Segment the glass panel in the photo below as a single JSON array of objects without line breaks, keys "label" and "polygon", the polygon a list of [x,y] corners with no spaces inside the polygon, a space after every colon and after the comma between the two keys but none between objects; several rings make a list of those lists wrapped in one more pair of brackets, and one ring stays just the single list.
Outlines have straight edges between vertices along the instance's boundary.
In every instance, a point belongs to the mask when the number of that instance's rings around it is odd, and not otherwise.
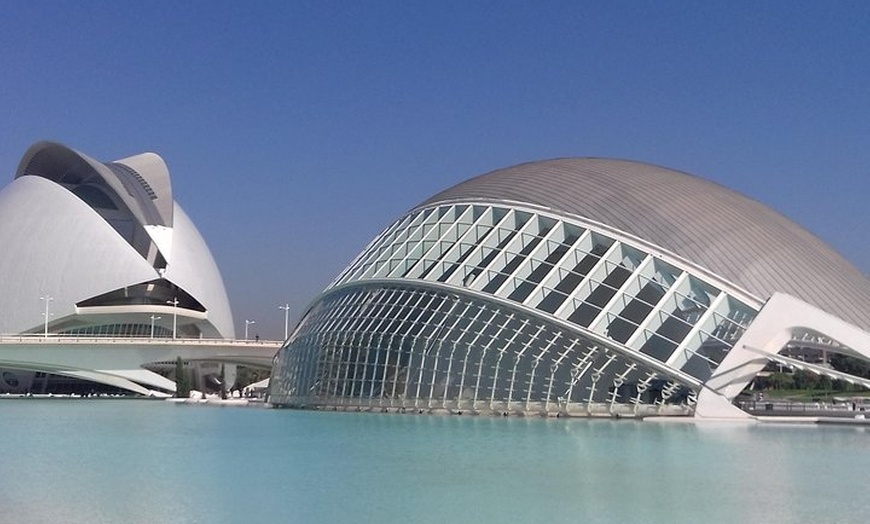
[{"label": "glass panel", "polygon": [[666,339],[654,333],[645,330],[645,336],[646,340],[641,347],[640,351],[645,354],[664,362],[670,357],[677,345],[675,342]]}]

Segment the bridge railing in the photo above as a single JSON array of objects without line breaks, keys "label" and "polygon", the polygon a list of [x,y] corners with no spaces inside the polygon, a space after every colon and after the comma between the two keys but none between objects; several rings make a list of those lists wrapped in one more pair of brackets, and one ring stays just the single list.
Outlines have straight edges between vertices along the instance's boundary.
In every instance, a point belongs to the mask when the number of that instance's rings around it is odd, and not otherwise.
[{"label": "bridge railing", "polygon": [[54,343],[75,344],[79,343],[98,344],[117,344],[121,343],[138,344],[173,345],[181,344],[186,345],[200,345],[204,346],[219,345],[249,346],[256,347],[268,346],[279,347],[284,341],[273,340],[200,338],[176,338],[143,336],[123,337],[84,335],[54,334],[0,334],[0,343]]}]

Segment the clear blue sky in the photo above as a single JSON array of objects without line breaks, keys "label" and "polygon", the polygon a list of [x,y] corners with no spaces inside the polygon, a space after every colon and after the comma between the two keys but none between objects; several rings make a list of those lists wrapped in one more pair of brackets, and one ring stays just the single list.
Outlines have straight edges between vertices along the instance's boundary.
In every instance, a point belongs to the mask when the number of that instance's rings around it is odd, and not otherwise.
[{"label": "clear blue sky", "polygon": [[563,156],[605,156],[640,160],[695,173],[736,189],[779,210],[827,241],[867,274],[870,267],[870,2],[716,2],[504,2],[379,2],[121,2],[9,2],[0,13],[0,178],[10,181],[25,149],[39,139],[56,140],[106,162],[148,150],[163,155],[172,172],[175,196],[200,229],[222,270],[240,334],[246,318],[258,321],[254,330],[266,339],[283,335],[283,313],[276,306],[289,301],[294,317],[369,240],[401,213],[438,191],[477,174],[526,161]]}]

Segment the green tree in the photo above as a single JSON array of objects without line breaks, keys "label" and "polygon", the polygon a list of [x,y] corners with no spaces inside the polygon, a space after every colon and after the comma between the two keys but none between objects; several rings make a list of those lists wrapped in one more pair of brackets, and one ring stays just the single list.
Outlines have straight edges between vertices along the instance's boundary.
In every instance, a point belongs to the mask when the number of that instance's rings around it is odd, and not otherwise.
[{"label": "green tree", "polygon": [[820,377],[814,373],[803,370],[796,370],[793,374],[794,389],[807,390],[819,389]]},{"label": "green tree", "polygon": [[852,375],[864,378],[870,379],[870,362],[865,361],[860,359],[837,353],[832,353],[829,358],[829,363],[835,370]]},{"label": "green tree", "polygon": [[772,374],[768,377],[768,381],[772,389],[781,390],[794,389],[794,378],[790,373],[777,372]]},{"label": "green tree", "polygon": [[227,390],[225,374],[225,369],[224,364],[221,364],[220,369],[220,399],[227,399]]},{"label": "green tree", "polygon": [[819,381],[818,388],[822,390],[829,391],[833,389],[833,381],[827,376],[822,376]]},{"label": "green tree", "polygon": [[185,398],[189,397],[190,391],[190,383],[187,371],[184,366],[184,363],[181,357],[179,356],[176,361],[175,375],[176,387],[176,397],[181,398]]}]

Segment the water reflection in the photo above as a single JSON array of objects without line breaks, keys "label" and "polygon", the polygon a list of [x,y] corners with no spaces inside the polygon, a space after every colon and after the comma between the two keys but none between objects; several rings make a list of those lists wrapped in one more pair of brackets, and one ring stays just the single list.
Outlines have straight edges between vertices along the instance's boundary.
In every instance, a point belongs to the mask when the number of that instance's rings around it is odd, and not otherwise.
[{"label": "water reflection", "polygon": [[296,522],[450,522],[724,522],[745,521],[800,522],[860,522],[865,510],[861,497],[841,486],[861,486],[870,468],[866,431],[843,427],[658,424],[627,421],[504,418],[310,412],[169,405],[145,401],[21,401],[0,401],[0,431],[4,444],[0,454],[5,473],[0,478],[0,504],[24,522],[226,522],[255,521]]}]

